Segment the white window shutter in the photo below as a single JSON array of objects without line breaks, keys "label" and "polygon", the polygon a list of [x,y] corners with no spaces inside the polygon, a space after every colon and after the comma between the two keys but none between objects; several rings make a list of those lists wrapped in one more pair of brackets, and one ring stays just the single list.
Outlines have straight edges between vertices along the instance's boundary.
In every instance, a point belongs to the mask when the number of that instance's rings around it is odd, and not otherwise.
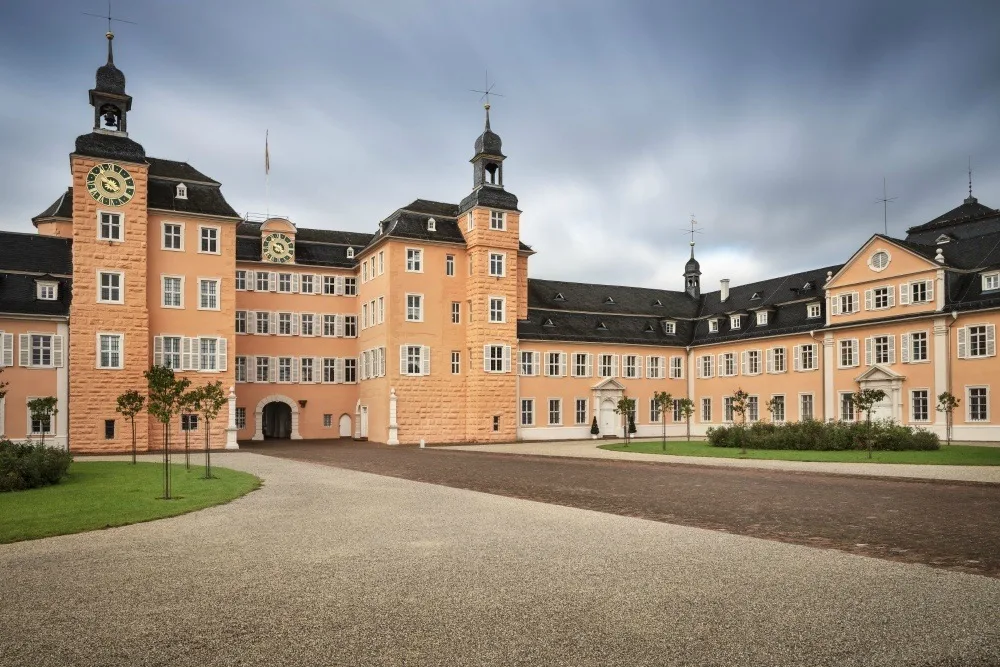
[{"label": "white window shutter", "polygon": [[617,354],[612,355],[612,360],[611,377],[619,377],[618,371],[619,365],[619,355]]},{"label": "white window shutter", "polygon": [[300,278],[298,273],[292,273],[292,281],[291,288],[293,293],[298,293],[300,288]]},{"label": "white window shutter", "polygon": [[339,337],[344,337],[345,333],[345,316],[341,314],[336,314],[338,315],[334,315],[334,336]]},{"label": "white window shutter", "polygon": [[511,346],[505,345],[503,348],[503,372],[508,373],[511,371]]},{"label": "white window shutter", "polygon": [[217,358],[216,369],[223,372],[227,371],[228,365],[228,354],[227,350],[228,340],[223,337],[217,339],[216,349],[217,353]]},{"label": "white window shutter", "polygon": [[904,282],[900,287],[900,305],[910,305],[911,284],[910,282]]},{"label": "white window shutter", "polygon": [[31,342],[30,335],[26,334],[19,334],[19,366],[26,367],[30,366],[31,358]]},{"label": "white window shutter", "polygon": [[277,276],[277,272],[269,272],[269,291],[274,292],[278,291]]},{"label": "white window shutter", "polygon": [[865,339],[865,364],[869,366],[873,365],[873,340],[870,336]]},{"label": "white window shutter", "polygon": [[256,383],[257,356],[246,356],[247,364],[246,383]]},{"label": "white window shutter", "polygon": [[567,353],[563,352],[559,352],[559,376],[564,378],[567,374]]},{"label": "white window shutter", "polygon": [[[958,330],[958,358],[968,358],[968,331],[967,327],[960,327]],[[22,353],[22,360],[23,358],[23,351]]]},{"label": "white window shutter", "polygon": [[905,333],[900,336],[901,362],[905,364],[910,362],[910,343],[911,335]]},{"label": "white window shutter", "polygon": [[932,302],[934,299],[934,286],[935,280],[927,280],[926,283],[926,287],[927,299]]},{"label": "white window shutter", "polygon": [[160,336],[154,336],[153,353],[153,366],[161,366],[163,363],[163,338]]},{"label": "white window shutter", "polygon": [[[489,346],[484,344],[483,351],[483,367],[484,371],[489,371]],[[546,368],[545,373],[547,376],[548,372]]]},{"label": "white window shutter", "polygon": [[987,351],[986,349],[987,356],[991,357],[996,355],[995,326],[994,324],[988,324],[986,327],[986,343]]},{"label": "white window shutter", "polygon": [[255,272],[251,270],[246,270],[246,283],[247,291],[256,291],[256,281]]},{"label": "white window shutter", "polygon": [[0,352],[0,366],[13,366],[13,334],[9,333],[3,333],[1,342],[2,346],[2,352]]},{"label": "white window shutter", "polygon": [[865,310],[872,310],[873,306],[873,290],[869,289],[864,290],[865,302]]},{"label": "white window shutter", "polygon": [[839,295],[831,297],[830,304],[830,310],[832,315],[839,315],[840,313],[841,300]]},{"label": "white window shutter", "polygon": [[334,280],[335,280],[335,289],[334,291],[335,295],[345,295],[345,281],[343,276],[336,276]]},{"label": "white window shutter", "polygon": [[360,356],[359,371],[359,376],[361,380],[365,380],[369,378],[367,373],[368,367],[368,351],[363,351]]},{"label": "white window shutter", "polygon": [[300,315],[297,313],[291,313],[291,335],[295,336],[299,335],[299,321]]},{"label": "white window shutter", "polygon": [[793,347],[793,371],[801,371],[801,345],[797,345]]},{"label": "white window shutter", "polygon": [[[62,367],[64,363],[64,338],[60,335],[54,335],[52,338],[52,364],[56,367]],[[124,350],[120,350],[123,357],[124,355]]]},{"label": "white window shutter", "polygon": [[702,356],[697,358],[696,363],[696,379],[704,379],[704,356]]},{"label": "white window shutter", "polygon": [[889,364],[896,364],[895,345],[895,336],[891,334],[888,338],[888,346]]},{"label": "white window shutter", "polygon": [[895,286],[888,286],[888,303],[889,307],[895,306]]},{"label": "white window shutter", "polygon": [[534,375],[541,375],[541,352],[535,351],[537,352],[532,352],[533,358],[533,367]]},{"label": "white window shutter", "polygon": [[188,337],[181,337],[181,366],[180,370],[190,370],[193,368],[192,363],[192,339]]},{"label": "white window shutter", "polygon": [[748,375],[748,352],[744,350],[741,354],[741,375]]},{"label": "white window shutter", "polygon": [[717,360],[717,366],[719,370],[718,374],[722,378],[724,371],[724,354],[719,353]]},{"label": "white window shutter", "polygon": [[636,378],[641,380],[644,376],[644,357],[641,355],[637,355],[636,366]]},{"label": "white window shutter", "polygon": [[400,345],[399,350],[399,369],[400,375],[407,375],[407,368],[406,349],[406,345]]},{"label": "white window shutter", "polygon": [[852,353],[853,365],[856,366],[860,364],[860,355],[859,342],[857,339],[853,339],[850,341]]},{"label": "white window shutter", "polygon": [[277,357],[270,357],[269,366],[268,382],[273,383],[277,381],[278,359]]},{"label": "white window shutter", "polygon": [[428,346],[421,346],[421,375],[430,375],[431,369],[431,348]]},{"label": "white window shutter", "polygon": [[585,377],[593,377],[593,353],[586,353],[586,373]]},{"label": "white window shutter", "polygon": [[345,383],[345,358],[335,358],[334,363],[334,383]]},{"label": "white window shutter", "polygon": [[300,363],[298,358],[292,356],[291,363],[291,383],[298,383],[300,380]]},{"label": "white window shutter", "polygon": [[774,362],[775,350],[773,348],[766,350],[766,373],[775,373],[775,364]]}]

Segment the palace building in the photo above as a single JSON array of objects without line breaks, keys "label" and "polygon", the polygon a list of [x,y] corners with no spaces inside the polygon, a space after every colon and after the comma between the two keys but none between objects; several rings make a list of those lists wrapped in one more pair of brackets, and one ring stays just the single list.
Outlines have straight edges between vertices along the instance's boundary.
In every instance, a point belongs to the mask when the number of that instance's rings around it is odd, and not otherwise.
[{"label": "palace building", "polygon": [[[297,228],[288,218],[244,219],[224,199],[220,183],[184,162],[150,157],[126,130],[132,104],[108,34],[108,55],[88,96],[93,109],[93,131],[78,137],[70,157],[70,186],[33,220],[38,234],[0,232],[0,380],[10,382],[0,406],[0,433],[16,441],[38,437],[78,452],[126,451],[131,445],[131,427],[116,410],[116,396],[129,389],[145,390],[144,371],[154,364],[168,366],[197,385],[220,380],[230,393],[229,405],[211,426],[214,444],[234,448],[239,439],[350,437],[394,444],[588,438],[595,419],[602,435],[621,435],[622,419],[613,408],[623,394],[638,400],[634,419],[641,435],[683,434],[686,426],[676,406],[661,413],[651,398],[658,390],[694,400],[693,434],[732,420],[730,397],[738,387],[750,393],[749,420],[855,419],[848,396],[860,387],[884,388],[888,396],[875,415],[944,433],[945,415],[935,410],[937,395],[948,390],[962,401],[954,416],[956,440],[1000,440],[992,383],[1000,375],[995,336],[1000,310],[1000,213],[969,197],[958,207],[910,230],[904,240],[876,234],[841,264],[705,292],[693,246],[676,291],[529,279],[530,247],[522,242],[518,199],[504,187],[502,141],[487,121],[473,148],[471,189],[456,205],[418,199],[391,212],[367,233]],[[162,449],[161,428],[143,411],[137,419],[140,449]],[[57,396],[59,410],[52,420],[32,420],[26,402],[40,396]],[[171,443],[182,444],[184,432],[205,434],[198,414],[174,419]]]}]

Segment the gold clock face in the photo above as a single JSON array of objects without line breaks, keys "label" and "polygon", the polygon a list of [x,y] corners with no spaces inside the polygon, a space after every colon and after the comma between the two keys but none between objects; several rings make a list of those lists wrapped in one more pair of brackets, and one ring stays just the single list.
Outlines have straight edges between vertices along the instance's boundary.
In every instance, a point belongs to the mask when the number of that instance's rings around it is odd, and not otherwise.
[{"label": "gold clock face", "polygon": [[132,199],[135,193],[135,183],[131,175],[120,165],[109,163],[95,165],[88,173],[86,182],[87,190],[96,201],[105,206],[122,206]]},{"label": "gold clock face", "polygon": [[283,233],[273,233],[264,238],[263,245],[263,257],[266,261],[278,263],[287,263],[293,258],[294,243],[292,239]]}]

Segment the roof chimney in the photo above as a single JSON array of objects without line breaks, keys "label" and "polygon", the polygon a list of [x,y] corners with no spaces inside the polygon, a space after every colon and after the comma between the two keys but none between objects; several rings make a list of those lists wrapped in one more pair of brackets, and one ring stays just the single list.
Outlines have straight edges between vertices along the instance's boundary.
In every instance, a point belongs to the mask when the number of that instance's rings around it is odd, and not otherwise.
[{"label": "roof chimney", "polygon": [[720,302],[726,302],[729,297],[729,287],[730,279],[720,279]]}]

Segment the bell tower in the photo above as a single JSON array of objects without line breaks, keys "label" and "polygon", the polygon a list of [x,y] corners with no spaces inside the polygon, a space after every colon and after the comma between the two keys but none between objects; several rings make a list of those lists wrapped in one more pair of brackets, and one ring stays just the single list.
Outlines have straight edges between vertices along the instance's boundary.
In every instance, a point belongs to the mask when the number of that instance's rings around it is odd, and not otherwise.
[{"label": "bell tower", "polygon": [[90,104],[94,107],[94,132],[104,133],[127,137],[127,113],[131,110],[132,99],[125,91],[126,80],[123,72],[114,65],[113,44],[114,34],[109,30],[106,34],[108,45],[107,63],[97,69],[95,88],[89,91]]}]

